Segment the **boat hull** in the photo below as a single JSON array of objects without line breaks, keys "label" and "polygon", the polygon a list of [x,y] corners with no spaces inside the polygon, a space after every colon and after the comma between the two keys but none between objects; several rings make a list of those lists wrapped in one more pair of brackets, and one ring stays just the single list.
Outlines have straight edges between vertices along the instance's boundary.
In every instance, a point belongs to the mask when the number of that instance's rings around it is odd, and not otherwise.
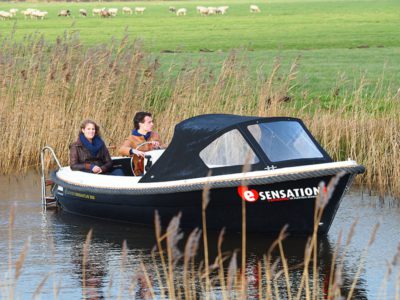
[{"label": "boat hull", "polygon": [[[274,233],[280,231],[284,225],[288,225],[288,231],[295,234],[308,234],[314,231],[314,212],[319,183],[323,180],[327,185],[333,176],[325,176],[270,184],[248,186],[246,190],[236,187],[216,188],[210,190],[209,203],[206,211],[207,229],[219,230],[224,227],[230,231],[242,231],[242,203],[246,202],[246,231],[253,232]],[[62,209],[70,213],[99,218],[139,224],[153,225],[155,212],[157,209],[163,225],[168,224],[172,217],[182,212],[181,226],[185,228],[201,227],[202,221],[202,190],[194,191],[159,194],[129,195],[121,191],[111,194],[79,190],[59,184],[55,196]],[[340,178],[330,200],[326,206],[319,227],[318,232],[323,234],[328,232],[341,200],[354,174],[346,174]]]}]

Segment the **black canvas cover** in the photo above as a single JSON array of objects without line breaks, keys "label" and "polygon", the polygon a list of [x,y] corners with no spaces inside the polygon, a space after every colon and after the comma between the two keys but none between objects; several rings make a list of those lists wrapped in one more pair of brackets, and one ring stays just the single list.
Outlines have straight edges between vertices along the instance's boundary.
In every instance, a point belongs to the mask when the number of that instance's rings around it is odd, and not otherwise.
[{"label": "black canvas cover", "polygon": [[[143,177],[139,182],[158,182],[205,177],[210,170],[200,157],[200,152],[216,139],[223,134],[234,129],[238,129],[259,159],[258,163],[251,165],[252,171],[268,169],[272,166],[281,168],[286,167],[329,162],[333,161],[325,151],[312,136],[300,119],[285,117],[266,117],[243,116],[224,114],[208,114],[194,117],[183,121],[176,125],[173,138],[169,146],[162,155]],[[246,126],[258,123],[280,122],[278,121],[294,121],[300,125],[323,156],[319,158],[298,159],[283,161],[271,162],[249,131]],[[239,173],[242,171],[243,166],[238,165],[212,169],[212,175],[217,175]]]},{"label": "black canvas cover", "polygon": [[207,176],[208,168],[200,158],[199,153],[205,147],[217,136],[238,126],[239,124],[251,121],[255,121],[262,118],[258,117],[223,114],[208,114],[194,117],[183,121],[176,125],[173,138],[170,144],[163,154],[149,171],[143,177],[140,182],[155,182],[195,178]]}]

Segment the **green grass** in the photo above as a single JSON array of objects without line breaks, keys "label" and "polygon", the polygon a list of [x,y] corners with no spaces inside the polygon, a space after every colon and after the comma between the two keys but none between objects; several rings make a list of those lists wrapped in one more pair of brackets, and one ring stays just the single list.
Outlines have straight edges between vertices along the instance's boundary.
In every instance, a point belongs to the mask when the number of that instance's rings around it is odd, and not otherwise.
[{"label": "green grass", "polygon": [[[400,47],[398,36],[400,24],[399,12],[400,5],[398,1],[305,1],[288,2],[283,0],[265,3],[257,3],[262,10],[261,14],[250,14],[248,2],[238,0],[229,2],[230,6],[227,15],[202,17],[195,12],[196,5],[225,5],[227,1],[211,2],[200,2],[186,1],[172,2],[94,3],[28,3],[2,4],[1,9],[7,9],[11,7],[22,9],[29,7],[49,11],[48,19],[44,21],[25,20],[20,13],[16,20],[17,36],[39,31],[52,40],[66,29],[72,28],[79,31],[82,40],[90,44],[101,42],[108,42],[111,36],[121,38],[126,32],[133,38],[143,38],[148,48],[153,51],[179,48],[185,51],[197,51],[202,48],[225,51],[229,49],[244,46],[255,50],[280,49],[306,49],[351,48],[363,45],[391,47]],[[78,16],[79,8],[91,9],[103,7],[143,6],[147,8],[144,15],[131,16],[119,14],[116,18],[102,19],[90,16],[84,19]],[[167,11],[170,5],[188,8],[188,15],[184,17],[177,17]],[[72,18],[57,17],[58,11],[63,8],[72,10]],[[5,32],[13,27],[13,21],[0,22],[0,32]]]},{"label": "green grass", "polygon": [[[249,14],[249,1],[236,0],[232,1],[164,1],[138,2],[64,3],[37,2],[33,3],[1,3],[0,10],[7,10],[12,7],[22,10],[29,7],[49,11],[48,19],[41,21],[26,19],[19,12],[16,19],[11,21],[0,21],[0,31],[4,37],[13,31],[16,39],[22,39],[26,34],[41,33],[49,42],[66,33],[78,33],[81,42],[86,46],[102,43],[109,43],[111,39],[121,39],[126,35],[131,39],[141,39],[145,49],[160,57],[163,66],[170,64],[183,64],[189,58],[197,59],[206,57],[210,63],[218,65],[230,49],[241,48],[247,50],[251,66],[271,65],[276,55],[281,58],[284,66],[289,65],[294,58],[301,54],[298,85],[302,92],[307,91],[308,96],[323,98],[331,92],[340,77],[342,87],[352,88],[364,75],[372,85],[382,79],[385,87],[395,92],[400,86],[400,14],[400,2],[388,0],[373,1],[365,0],[272,0],[252,3],[257,4],[263,11],[259,14]],[[118,17],[106,19],[91,16],[91,8],[112,7],[120,8],[124,7],[146,6],[144,15],[123,15],[119,12]],[[227,15],[202,17],[196,14],[196,5],[217,6],[230,5]],[[168,12],[168,6],[183,7],[188,8],[188,16],[178,17]],[[72,18],[57,17],[57,12],[62,9],[71,9]],[[87,18],[79,17],[78,11],[81,7],[90,11]],[[159,54],[164,50],[178,51],[180,54]],[[213,51],[206,54],[199,50]]]}]

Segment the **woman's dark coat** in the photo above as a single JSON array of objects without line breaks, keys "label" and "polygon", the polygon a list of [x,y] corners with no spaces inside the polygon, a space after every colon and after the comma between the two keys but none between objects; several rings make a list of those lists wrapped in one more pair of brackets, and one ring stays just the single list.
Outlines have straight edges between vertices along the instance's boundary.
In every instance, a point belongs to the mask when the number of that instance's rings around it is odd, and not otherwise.
[{"label": "woman's dark coat", "polygon": [[83,171],[91,171],[91,165],[95,165],[100,167],[102,169],[102,173],[108,172],[112,170],[112,161],[108,150],[106,146],[101,147],[99,151],[95,157],[91,154],[89,150],[83,146],[82,142],[78,138],[78,140],[70,145],[70,166],[72,170]]}]

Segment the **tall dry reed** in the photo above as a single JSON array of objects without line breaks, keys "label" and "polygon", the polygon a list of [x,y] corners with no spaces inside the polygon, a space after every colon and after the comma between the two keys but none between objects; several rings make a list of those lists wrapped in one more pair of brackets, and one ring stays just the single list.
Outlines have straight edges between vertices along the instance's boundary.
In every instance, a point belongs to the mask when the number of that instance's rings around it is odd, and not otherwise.
[{"label": "tall dry reed", "polygon": [[[322,182],[320,186],[321,193],[316,200],[314,219],[314,231],[305,246],[303,263],[292,266],[287,257],[283,243],[287,236],[285,226],[262,258],[251,264],[246,256],[242,256],[242,264],[236,250],[229,254],[221,252],[224,235],[224,231],[219,235],[217,243],[204,248],[203,257],[208,257],[209,248],[216,246],[218,251],[214,263],[209,261],[207,266],[198,262],[199,250],[207,239],[198,228],[191,232],[186,240],[183,254],[178,245],[184,240],[180,227],[180,214],[174,217],[164,232],[161,227],[161,220],[157,213],[155,218],[156,240],[156,247],[152,254],[153,260],[146,263],[142,261],[131,276],[126,273],[128,254],[127,242],[123,243],[121,254],[121,283],[117,283],[118,299],[132,298],[147,299],[251,299],[352,299],[357,296],[357,285],[369,249],[374,242],[379,225],[373,228],[369,241],[361,255],[357,269],[347,288],[343,288],[345,273],[344,268],[346,255],[355,233],[357,222],[353,223],[343,244],[340,234],[332,256],[331,267],[321,274],[322,269],[319,260],[320,244],[317,232],[323,211],[331,196],[341,175],[330,182],[326,188]],[[27,242],[19,254],[10,254],[8,264],[0,265],[0,292],[3,299],[12,299],[18,294],[17,283],[24,266],[25,257],[29,256],[29,248]],[[87,299],[98,296],[90,285],[87,276],[90,265],[92,230],[89,230],[81,250],[82,270],[82,298]],[[379,292],[379,299],[387,299],[386,288],[397,268],[400,255],[400,246],[388,265]],[[39,298],[44,290],[44,284],[52,273],[45,274],[33,293],[33,298]],[[14,212],[11,211],[8,224],[10,238],[14,233]],[[207,191],[203,195],[203,210],[206,214],[206,204],[209,200]],[[54,298],[57,299],[63,288],[62,283],[55,290]],[[396,289],[400,285],[400,277],[396,276]],[[9,239],[9,250],[13,250],[12,239]],[[246,252],[246,240],[240,250]],[[108,289],[113,288],[113,281],[111,277]],[[247,222],[243,217],[242,222]],[[241,235],[246,236],[244,231]]]},{"label": "tall dry reed", "polygon": [[333,104],[328,107],[322,105],[320,99],[301,99],[300,95],[307,95],[308,91],[301,91],[296,84],[297,66],[302,62],[297,58],[290,68],[285,71],[277,58],[270,72],[260,67],[255,76],[245,55],[239,50],[232,50],[218,69],[207,66],[201,61],[188,64],[179,69],[162,65],[156,56],[144,52],[139,43],[125,39],[105,45],[86,47],[80,43],[79,39],[67,34],[54,43],[50,43],[37,35],[27,36],[21,43],[9,38],[2,38],[0,50],[0,125],[1,129],[0,168],[2,174],[39,166],[39,150],[47,144],[53,147],[64,165],[68,165],[68,145],[76,139],[80,122],[86,118],[94,119],[101,125],[104,138],[108,144],[119,145],[129,133],[132,126],[132,115],[139,110],[148,110],[154,113],[157,129],[166,143],[171,139],[175,124],[186,118],[203,113],[228,113],[264,116],[291,116],[301,118],[334,159],[344,159],[351,158],[366,166],[368,172],[357,180],[370,189],[376,188],[382,195],[391,191],[396,197],[400,197],[400,157],[399,145],[400,141],[400,95],[392,92],[379,81],[372,87],[362,78],[353,89],[345,88],[340,80],[332,86],[332,95],[323,95]]},{"label": "tall dry reed", "polygon": [[[176,253],[178,256],[170,255],[165,259],[161,259],[161,263],[141,264],[141,270],[146,274],[168,270],[163,278],[157,276],[155,281],[147,280],[147,287],[151,292],[152,298],[169,299],[266,299],[352,299],[356,294],[356,287],[369,249],[375,240],[379,224],[373,228],[369,241],[361,255],[357,269],[347,288],[343,288],[344,280],[344,260],[355,233],[356,221],[350,228],[345,242],[342,246],[340,235],[332,257],[331,268],[326,268],[326,273],[321,274],[319,259],[320,246],[318,233],[318,228],[324,210],[329,201],[342,174],[338,174],[326,187],[322,182],[319,187],[322,192],[317,198],[314,219],[314,230],[305,246],[304,259],[301,265],[291,265],[287,259],[283,243],[287,236],[286,227],[283,228],[262,259],[257,260],[254,268],[248,266],[249,262],[245,255],[240,258],[242,264],[238,264],[237,251],[230,255],[223,255],[221,249],[223,241],[224,231],[219,236],[217,246],[217,256],[214,263],[207,264],[209,253],[208,247],[204,247],[203,264],[194,264],[193,259],[198,253],[201,232],[196,228],[187,238],[184,254],[170,249],[171,242],[162,243],[169,238],[173,239],[173,248],[182,240],[179,228],[180,215],[173,218],[165,233],[161,233],[160,217],[156,213],[156,231],[158,250],[156,254],[161,256],[165,253]],[[399,255],[397,252],[392,263],[388,268],[382,283],[382,291],[385,289]],[[181,269],[176,262],[182,259],[184,264],[183,275],[179,276]],[[203,195],[203,204],[209,201],[207,191]],[[246,239],[239,251],[246,252]],[[257,281],[257,286],[250,287],[255,277]],[[203,243],[207,243],[207,236],[203,234]],[[246,236],[245,225],[241,236]],[[246,218],[242,218],[242,223],[246,224]],[[384,294],[382,299],[388,298]],[[203,206],[203,212],[207,209]]]}]

